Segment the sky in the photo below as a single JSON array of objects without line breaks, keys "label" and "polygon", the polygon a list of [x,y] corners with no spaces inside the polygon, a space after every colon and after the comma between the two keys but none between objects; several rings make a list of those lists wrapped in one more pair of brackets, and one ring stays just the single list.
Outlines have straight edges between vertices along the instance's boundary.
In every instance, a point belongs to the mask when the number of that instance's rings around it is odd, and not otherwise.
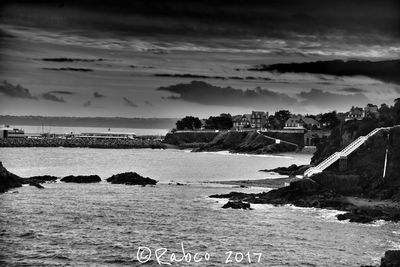
[{"label": "sky", "polygon": [[254,65],[339,59],[380,61],[400,58],[400,4],[396,1],[319,1],[315,0],[223,1],[164,0],[110,1],[16,1],[2,2],[0,12],[0,115],[17,115],[135,117],[164,117],[177,118],[189,115],[205,117],[222,113],[241,114],[257,110],[273,112],[279,109],[287,109],[294,113],[317,113],[335,110],[346,111],[352,106],[363,106],[368,103],[379,104],[384,103],[391,104],[400,95],[400,85],[381,81],[362,76],[349,77],[314,74],[301,74],[248,71]]}]

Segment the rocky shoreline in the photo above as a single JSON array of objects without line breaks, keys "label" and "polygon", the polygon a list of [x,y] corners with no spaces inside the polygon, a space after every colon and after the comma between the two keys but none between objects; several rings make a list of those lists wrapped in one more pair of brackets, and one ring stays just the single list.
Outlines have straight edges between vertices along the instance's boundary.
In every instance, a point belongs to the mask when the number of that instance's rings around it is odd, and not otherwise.
[{"label": "rocky shoreline", "polygon": [[[337,184],[343,183],[343,180],[349,179],[349,177],[337,176],[328,176],[324,173],[308,178],[294,180],[289,185],[261,193],[255,193],[251,194],[238,192],[231,192],[227,194],[214,195],[208,196],[211,198],[226,198],[230,202],[240,202],[252,204],[263,204],[284,205],[289,204],[301,207],[319,208],[345,211],[346,213],[337,216],[338,220],[349,220],[350,222],[365,223],[369,223],[378,220],[392,221],[396,222],[400,221],[400,202],[389,200],[382,200],[358,197],[347,194],[349,185],[345,183],[343,188],[333,186],[330,179],[336,179]],[[237,185],[241,185],[243,181],[238,181]],[[329,179],[330,183],[326,183]]]},{"label": "rocky shoreline", "polygon": [[[54,176],[46,175],[40,176],[36,176],[25,178],[18,176],[8,171],[0,161],[0,193],[4,193],[12,189],[20,187],[27,184],[42,189],[44,188],[42,184],[49,183],[53,183],[59,181],[67,183],[97,183],[102,181],[98,175],[78,175],[76,176],[72,175],[66,176],[62,178]],[[156,185],[157,181],[148,177],[144,177],[134,172],[126,172],[124,173],[116,174],[106,179],[106,181],[112,184],[139,185],[143,186],[150,185]]]},{"label": "rocky shoreline", "polygon": [[135,138],[136,139],[93,139],[71,138],[66,139],[58,138],[37,138],[39,139],[31,138],[5,138],[0,140],[0,147],[78,147],[99,148],[108,149],[106,148],[117,149],[147,148],[158,149],[165,149],[167,146],[159,140]]}]

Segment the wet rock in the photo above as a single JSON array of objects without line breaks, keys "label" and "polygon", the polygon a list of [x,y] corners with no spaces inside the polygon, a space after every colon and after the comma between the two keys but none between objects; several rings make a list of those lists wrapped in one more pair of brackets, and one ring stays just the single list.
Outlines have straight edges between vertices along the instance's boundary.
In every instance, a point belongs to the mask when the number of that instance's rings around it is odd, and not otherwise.
[{"label": "wet rock", "polygon": [[222,208],[227,209],[227,208],[238,209],[251,209],[250,203],[245,203],[241,201],[228,201],[227,203],[222,206]]},{"label": "wet rock", "polygon": [[44,189],[44,187],[40,184],[36,182],[30,182],[29,184],[30,186],[34,186],[40,189]]},{"label": "wet rock", "polygon": [[30,183],[32,182],[39,183],[56,182],[58,179],[58,177],[49,175],[42,175],[38,176],[34,176],[27,178],[23,179],[26,183]]},{"label": "wet rock", "polygon": [[311,165],[299,165],[293,164],[288,167],[280,167],[273,169],[269,169],[261,170],[259,171],[266,172],[273,172],[277,173],[281,175],[286,175],[291,176],[302,175],[306,169],[307,170],[310,166]]},{"label": "wet rock", "polygon": [[344,220],[349,220],[350,222],[365,223],[369,223],[374,221],[374,218],[373,218],[369,216],[359,214],[355,214],[351,212],[343,214],[341,214],[337,215],[337,219],[341,221]]},{"label": "wet rock", "polygon": [[3,193],[13,188],[20,187],[22,186],[22,183],[20,181],[21,177],[18,176],[8,171],[2,164],[2,162],[0,162],[0,193]]},{"label": "wet rock", "polygon": [[381,263],[380,267],[396,267],[400,266],[400,250],[390,250],[385,252],[385,256],[381,259]]},{"label": "wet rock", "polygon": [[76,176],[70,175],[61,179],[62,182],[71,183],[93,183],[100,182],[101,180],[101,178],[97,175],[80,175]]},{"label": "wet rock", "polygon": [[341,214],[337,215],[337,219],[340,220],[348,220],[351,222],[364,223],[368,223],[381,219],[389,219],[385,213],[381,210],[377,209],[356,209],[352,211],[344,214]]},{"label": "wet rock", "polygon": [[148,177],[144,177],[140,175],[135,172],[124,172],[126,173],[122,173],[114,175],[106,179],[108,183],[109,182],[113,184],[117,184],[136,185],[140,185],[144,186],[149,185],[154,185],[158,182],[157,181]]},{"label": "wet rock", "polygon": [[231,192],[227,194],[219,194],[208,196],[211,198],[227,198],[231,200],[236,200],[241,199],[251,194],[249,194],[238,192]]}]

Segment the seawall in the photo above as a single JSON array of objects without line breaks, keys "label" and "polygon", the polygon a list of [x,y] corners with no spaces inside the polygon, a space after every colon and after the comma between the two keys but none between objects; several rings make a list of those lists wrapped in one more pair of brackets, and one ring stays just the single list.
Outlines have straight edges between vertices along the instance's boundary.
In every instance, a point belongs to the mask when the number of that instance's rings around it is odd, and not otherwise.
[{"label": "seawall", "polygon": [[160,140],[147,139],[93,139],[71,138],[67,139],[55,138],[42,138],[38,139],[30,138],[6,138],[4,139],[0,139],[0,147],[77,147],[100,148],[116,148],[120,149],[125,148],[127,149],[132,148],[148,148],[163,149],[167,147]]}]

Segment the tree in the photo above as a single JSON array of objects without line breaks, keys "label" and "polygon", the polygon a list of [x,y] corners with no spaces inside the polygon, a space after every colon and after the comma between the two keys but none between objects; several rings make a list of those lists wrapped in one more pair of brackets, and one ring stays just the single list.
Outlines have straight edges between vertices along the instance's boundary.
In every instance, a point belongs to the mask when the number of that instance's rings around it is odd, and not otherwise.
[{"label": "tree", "polygon": [[280,128],[280,124],[279,122],[274,115],[272,115],[268,117],[268,123],[267,121],[268,127],[268,128],[273,129],[278,129]]},{"label": "tree", "polygon": [[214,116],[216,117],[211,116],[206,120],[205,127],[206,129],[225,130],[231,129],[233,126],[233,122],[231,117],[229,116]]},{"label": "tree", "polygon": [[274,116],[277,121],[278,119],[279,124],[279,128],[283,128],[285,125],[286,121],[290,118],[291,114],[292,113],[288,110],[282,110],[275,112]]},{"label": "tree", "polygon": [[199,118],[198,117],[188,116],[187,116],[182,119],[176,122],[176,126],[177,130],[193,130],[200,129],[201,127],[201,122]]},{"label": "tree", "polygon": [[394,101],[394,104],[395,102],[393,109],[394,107],[394,118],[395,124],[399,124],[400,122],[400,98],[396,98]]},{"label": "tree", "polygon": [[330,112],[322,114],[320,118],[320,122],[323,126],[324,127],[331,129],[339,125],[340,121],[338,118],[336,111],[332,111],[334,112]]}]

